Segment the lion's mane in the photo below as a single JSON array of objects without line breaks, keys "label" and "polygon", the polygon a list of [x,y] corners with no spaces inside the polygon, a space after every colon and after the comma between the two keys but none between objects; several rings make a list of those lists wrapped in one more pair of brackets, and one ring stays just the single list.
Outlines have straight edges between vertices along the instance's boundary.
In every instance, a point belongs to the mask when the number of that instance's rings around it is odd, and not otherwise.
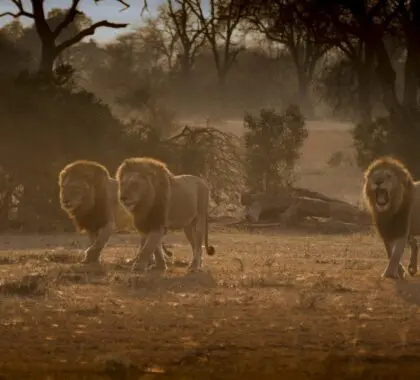
[{"label": "lion's mane", "polygon": [[150,204],[148,201],[142,202],[141,206],[136,208],[133,217],[134,225],[138,231],[145,233],[158,228],[164,226],[166,221],[169,204],[171,185],[171,181],[174,176],[168,168],[165,163],[149,157],[137,157],[125,159],[119,167],[116,173],[116,178],[119,183],[126,173],[137,173],[143,176],[151,176],[151,181],[153,194],[150,198]]},{"label": "lion's mane", "polygon": [[[386,241],[392,241],[405,235],[409,227],[411,206],[413,202],[414,190],[414,182],[412,176],[403,163],[394,158],[386,156],[375,160],[369,165],[364,174],[363,197],[368,210],[372,216],[373,222],[380,236]],[[375,206],[375,192],[371,187],[371,183],[374,173],[382,172],[387,173],[393,173],[393,178],[386,179],[389,181],[394,181],[390,196],[391,207],[385,212],[378,212]]]},{"label": "lion's mane", "polygon": [[[109,196],[111,178],[107,168],[97,162],[84,160],[77,160],[65,166],[59,174],[60,200],[61,207],[65,210],[74,221],[78,229],[81,231],[95,232],[104,227],[109,221],[111,213],[110,207]],[[88,186],[88,191],[93,193],[93,203],[87,202],[82,203],[78,208],[70,212],[63,207],[61,196],[62,187],[65,180],[78,181],[84,181]]]}]

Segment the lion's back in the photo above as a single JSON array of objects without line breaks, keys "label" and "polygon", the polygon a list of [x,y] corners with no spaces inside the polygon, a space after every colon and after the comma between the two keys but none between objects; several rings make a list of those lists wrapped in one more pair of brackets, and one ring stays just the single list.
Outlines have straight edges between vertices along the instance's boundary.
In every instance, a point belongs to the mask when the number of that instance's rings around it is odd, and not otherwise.
[{"label": "lion's back", "polygon": [[414,181],[413,201],[412,208],[411,221],[411,225],[410,229],[412,234],[415,235],[420,235],[420,181],[416,181],[415,183]]},{"label": "lion's back", "polygon": [[205,181],[197,176],[189,175],[179,175],[173,177],[173,181],[171,183],[171,189],[169,217],[170,224],[172,228],[178,228],[178,226],[182,226],[187,224],[195,218],[199,212],[200,200],[205,197],[208,197],[208,187]]}]

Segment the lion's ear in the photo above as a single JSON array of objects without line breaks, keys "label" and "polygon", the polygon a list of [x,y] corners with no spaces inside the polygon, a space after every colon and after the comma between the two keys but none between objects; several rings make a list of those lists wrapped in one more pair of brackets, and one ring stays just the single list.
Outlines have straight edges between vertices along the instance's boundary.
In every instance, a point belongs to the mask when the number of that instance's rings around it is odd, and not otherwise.
[{"label": "lion's ear", "polygon": [[400,173],[399,178],[400,176],[400,181],[403,186],[407,188],[410,186],[411,182],[411,180],[409,176],[404,173]]}]

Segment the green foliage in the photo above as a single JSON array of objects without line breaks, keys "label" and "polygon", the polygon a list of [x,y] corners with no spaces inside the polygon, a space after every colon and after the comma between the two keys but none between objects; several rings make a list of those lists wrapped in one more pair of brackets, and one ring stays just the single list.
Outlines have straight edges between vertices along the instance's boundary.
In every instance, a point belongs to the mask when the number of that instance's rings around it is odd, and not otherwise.
[{"label": "green foliage", "polygon": [[412,173],[416,176],[420,176],[420,152],[419,148],[420,130],[420,111],[408,112],[403,112],[386,117],[380,117],[368,124],[360,123],[356,125],[353,131],[353,135],[354,143],[357,155],[357,163],[360,168],[364,170],[370,163],[374,159],[384,155],[391,155],[400,159],[406,164]]},{"label": "green foliage", "polygon": [[283,113],[278,113],[271,109],[261,109],[258,117],[246,113],[244,118],[246,159],[246,168],[247,184],[251,191],[262,192],[273,192],[282,187],[289,186],[293,180],[293,173],[296,161],[300,158],[300,151],[304,142],[308,135],[303,116],[297,106],[290,105]]}]

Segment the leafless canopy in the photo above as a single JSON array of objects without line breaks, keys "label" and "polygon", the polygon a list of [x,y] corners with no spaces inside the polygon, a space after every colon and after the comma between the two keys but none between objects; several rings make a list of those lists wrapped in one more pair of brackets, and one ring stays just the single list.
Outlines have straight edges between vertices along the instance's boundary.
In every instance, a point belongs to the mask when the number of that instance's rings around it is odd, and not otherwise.
[{"label": "leafless canopy", "polygon": [[[50,34],[51,38],[55,40],[65,28],[69,26],[74,20],[77,15],[81,13],[78,9],[81,0],[73,0],[71,5],[62,21],[57,26],[54,30],[50,30],[49,25],[47,24],[43,6],[44,4],[44,0],[31,0],[32,7],[32,11],[26,10],[22,0],[9,0],[16,8],[15,12],[10,11],[1,13],[0,17],[9,16],[16,18],[24,17],[32,19],[38,24],[37,27]],[[82,30],[76,35],[57,46],[57,51],[62,51],[80,41],[87,36],[93,35],[96,29],[100,27],[123,28],[127,26],[127,24],[108,22],[110,21],[103,20],[93,24],[87,28]],[[124,6],[124,9],[129,7],[129,4],[122,0],[115,0]],[[95,2],[99,2],[102,0],[95,0]]]}]

